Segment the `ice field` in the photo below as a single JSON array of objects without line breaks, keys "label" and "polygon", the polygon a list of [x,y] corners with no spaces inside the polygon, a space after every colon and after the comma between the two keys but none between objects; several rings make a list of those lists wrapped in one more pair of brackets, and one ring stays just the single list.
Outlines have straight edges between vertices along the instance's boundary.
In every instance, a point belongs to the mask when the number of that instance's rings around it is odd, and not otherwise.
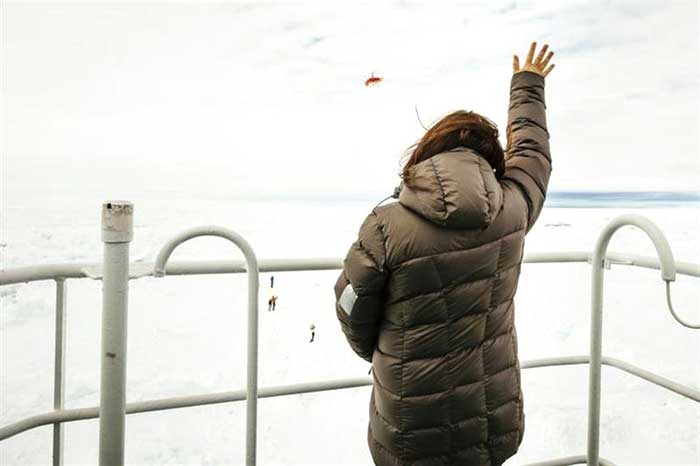
[{"label": "ice field", "polygon": [[[620,213],[647,215],[664,230],[677,260],[700,263],[700,203],[624,203],[626,191],[698,192],[698,1],[530,1],[242,2],[1,2],[0,268],[101,260],[100,211],[102,201],[125,199],[135,204],[131,261],[152,262],[165,241],[186,228],[213,224],[233,229],[247,238],[260,258],[344,257],[367,213],[397,185],[401,155],[440,117],[456,109],[474,110],[497,122],[505,145],[512,53],[524,54],[531,40],[550,43],[558,66],[546,83],[547,116],[553,160],[551,191],[614,191],[622,194],[605,209],[583,197],[552,199],[526,241],[526,252],[591,251],[601,227]],[[128,402],[242,389],[245,383],[246,281],[245,275],[140,278],[130,282],[127,394]],[[366,376],[370,366],[350,351],[335,316],[333,286],[339,271],[275,273],[276,312],[267,312],[270,274],[260,275],[260,387]],[[262,465],[372,465],[366,441],[370,387],[258,400],[258,463]],[[700,333],[680,326],[669,314],[659,271],[614,265],[606,274],[603,353],[688,385],[700,387]],[[700,409],[696,403],[612,368],[603,367],[601,455],[620,465],[697,465],[700,458]],[[0,287],[0,426],[53,409],[55,283],[47,281]],[[127,416],[126,453],[127,465],[236,465],[244,463],[245,402]],[[589,353],[590,267],[586,264],[525,264],[515,300],[520,360]],[[509,466],[586,452],[587,365],[523,370],[526,425],[523,444]],[[66,408],[94,407],[99,403],[101,283],[85,279],[67,281]],[[0,466],[50,465],[52,426],[44,426],[0,442]],[[65,424],[65,465],[95,466],[98,456],[98,419]],[[242,255],[226,240],[201,238],[176,249],[172,260],[241,259]],[[700,321],[700,280],[680,275],[672,287],[675,308],[687,321]],[[609,250],[654,256],[652,244],[641,232],[626,227],[615,235]],[[364,86],[371,73],[384,78],[379,86]],[[312,323],[317,337],[309,344]]]},{"label": "ice field", "polygon": [[[245,276],[224,276],[145,278],[130,281],[127,401],[240,389],[245,384]],[[184,228],[215,223],[238,231],[248,239],[260,258],[344,256],[372,202],[274,202],[135,199],[135,234],[131,249],[132,260],[152,261],[165,240]],[[275,273],[276,312],[268,312],[269,274],[261,274],[260,305],[260,387],[367,375],[369,365],[355,356],[347,345],[334,315],[332,287],[338,272]],[[700,451],[700,411],[696,403],[610,368],[603,369],[601,454],[619,464],[695,465]],[[365,436],[370,387],[259,400],[259,464],[371,464]],[[657,271],[615,266],[606,273],[604,355],[616,357],[697,388],[700,360],[698,333],[677,325],[665,307],[663,283]],[[51,281],[1,287],[0,337],[3,346],[0,424],[52,409],[54,285]],[[590,268],[584,264],[525,264],[515,304],[521,360],[588,353]],[[242,464],[244,457],[244,402],[127,416],[126,458],[128,464]],[[77,201],[56,206],[34,201],[18,202],[3,212],[6,230],[2,251],[5,268],[35,264],[100,260],[99,202]],[[523,370],[527,433],[519,453],[506,464],[511,465],[585,452],[588,366]],[[700,245],[697,240],[700,209],[681,207],[658,209],[588,209],[546,208],[526,242],[526,252],[591,250],[599,229],[620,213],[637,213],[649,217],[665,231],[677,260],[700,262]],[[99,336],[101,303],[100,282],[85,280],[68,280],[66,379],[66,407],[73,408],[99,404]],[[49,464],[51,452],[51,426],[23,433],[0,444],[0,463],[7,465]],[[65,464],[91,465],[97,460],[98,420],[66,424]],[[242,256],[225,240],[201,238],[176,250],[173,260],[234,259]],[[688,319],[698,321],[698,280],[681,276],[672,288],[677,310]],[[626,227],[613,239],[610,250],[653,256],[653,247],[642,233]],[[309,344],[311,323],[316,327],[316,342]]]}]

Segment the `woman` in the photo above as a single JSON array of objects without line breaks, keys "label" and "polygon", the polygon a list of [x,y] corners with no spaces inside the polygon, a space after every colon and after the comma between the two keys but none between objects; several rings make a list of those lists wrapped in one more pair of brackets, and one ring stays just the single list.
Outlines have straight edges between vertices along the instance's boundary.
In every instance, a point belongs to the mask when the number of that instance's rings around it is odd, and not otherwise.
[{"label": "woman", "polygon": [[372,363],[374,384],[370,402],[369,447],[376,465],[474,465],[497,466],[516,453],[524,435],[524,419],[513,305],[523,254],[524,237],[536,221],[543,206],[551,168],[544,100],[544,77],[554,68],[546,44],[535,58],[536,43],[532,44],[522,69],[514,55],[509,107],[507,159],[501,149],[495,124],[473,112],[453,112],[434,125],[415,146],[403,169],[399,201],[373,210],[361,227],[358,240],[351,246],[335,288],[337,317],[351,347],[359,356]]}]

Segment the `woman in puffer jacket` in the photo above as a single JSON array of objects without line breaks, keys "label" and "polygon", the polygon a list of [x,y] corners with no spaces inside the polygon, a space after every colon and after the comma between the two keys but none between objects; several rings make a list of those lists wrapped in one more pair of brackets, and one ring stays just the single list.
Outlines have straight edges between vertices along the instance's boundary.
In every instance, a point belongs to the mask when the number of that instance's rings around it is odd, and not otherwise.
[{"label": "woman in puffer jacket", "polygon": [[535,58],[536,44],[532,43],[523,67],[514,55],[508,117],[506,154],[501,148],[495,124],[475,113],[460,111],[447,116],[430,128],[413,149],[402,172],[403,182],[397,202],[373,209],[360,228],[358,240],[351,246],[335,288],[337,317],[350,345],[358,355],[373,364],[373,388],[370,402],[368,440],[372,457],[378,466],[436,466],[440,465],[497,466],[516,453],[523,438],[524,420],[513,301],[519,278],[525,236],[537,219],[544,203],[551,167],[544,99],[544,79],[553,67],[546,44]]}]

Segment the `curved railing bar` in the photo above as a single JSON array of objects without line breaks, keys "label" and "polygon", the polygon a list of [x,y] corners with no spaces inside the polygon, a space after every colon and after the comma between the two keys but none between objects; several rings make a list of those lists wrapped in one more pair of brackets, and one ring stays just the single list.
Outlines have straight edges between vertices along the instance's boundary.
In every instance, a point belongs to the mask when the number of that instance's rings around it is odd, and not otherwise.
[{"label": "curved railing bar", "polygon": [[[55,264],[21,267],[0,271],[0,286],[34,281],[82,278],[102,279],[102,263],[92,262],[88,263]],[[242,273],[246,271],[244,261],[177,261],[169,262],[166,268],[167,275],[193,275]],[[310,270],[335,270],[343,268],[342,258],[316,258],[314,259],[264,259],[259,261],[259,272],[276,272]],[[525,255],[523,263],[566,263],[591,262],[592,253],[577,251],[564,251],[553,253],[532,253]],[[656,270],[660,269],[660,264],[657,258],[623,253],[609,252],[606,256],[606,263],[614,265],[636,266]],[[153,275],[154,262],[131,262],[130,267],[130,279]],[[700,264],[681,261],[676,263],[676,273],[700,278]]]},{"label": "curved railing bar", "polygon": [[684,320],[679,316],[678,316],[673,307],[671,299],[670,288],[670,281],[666,281],[666,294],[667,304],[670,311],[672,315],[675,319],[677,321],[682,325],[688,328],[695,329],[700,329],[700,324],[693,324]]},{"label": "curved railing bar", "polygon": [[214,236],[226,239],[234,243],[243,253],[245,258],[248,277],[248,317],[247,340],[247,379],[246,402],[246,465],[254,466],[256,462],[257,412],[258,384],[257,376],[258,362],[258,307],[259,271],[257,259],[251,246],[242,236],[231,230],[216,226],[205,226],[187,230],[177,235],[166,243],[160,251],[154,265],[153,274],[156,278],[165,276],[167,261],[176,247],[190,239],[205,236]]},{"label": "curved railing bar", "polygon": [[600,414],[602,345],[603,280],[604,276],[606,251],[612,237],[621,227],[629,225],[641,229],[651,240],[656,250],[661,271],[661,278],[667,282],[674,281],[676,276],[676,270],[675,263],[671,249],[662,231],[652,222],[647,218],[637,215],[623,215],[614,219],[605,226],[599,235],[593,252],[592,263],[592,284],[590,342],[589,389],[589,414],[588,421],[587,458],[588,464],[597,465],[599,460]]},{"label": "curved railing bar", "polygon": [[[126,414],[132,414],[242,401],[246,399],[246,390],[231,391],[175,397],[127,403]],[[0,428],[0,441],[40,426],[61,422],[70,422],[98,418],[98,407],[84,408],[58,410],[29,417]],[[362,377],[259,388],[257,398],[265,398],[352,388],[372,385],[372,377]],[[676,382],[657,375],[639,367],[614,358],[603,357],[602,364],[622,370],[632,375],[646,380],[653,384],[700,403],[700,390]],[[535,359],[521,362],[521,369],[530,369],[561,366],[589,364],[590,357],[587,355]]]}]

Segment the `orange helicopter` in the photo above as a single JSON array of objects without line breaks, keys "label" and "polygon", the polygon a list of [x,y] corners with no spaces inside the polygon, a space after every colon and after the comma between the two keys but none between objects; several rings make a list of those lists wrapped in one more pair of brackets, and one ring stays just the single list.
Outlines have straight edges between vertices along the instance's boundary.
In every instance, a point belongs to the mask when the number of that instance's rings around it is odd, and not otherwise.
[{"label": "orange helicopter", "polygon": [[372,86],[377,84],[383,81],[383,77],[374,76],[374,73],[371,73],[371,75],[365,82],[365,86]]}]

